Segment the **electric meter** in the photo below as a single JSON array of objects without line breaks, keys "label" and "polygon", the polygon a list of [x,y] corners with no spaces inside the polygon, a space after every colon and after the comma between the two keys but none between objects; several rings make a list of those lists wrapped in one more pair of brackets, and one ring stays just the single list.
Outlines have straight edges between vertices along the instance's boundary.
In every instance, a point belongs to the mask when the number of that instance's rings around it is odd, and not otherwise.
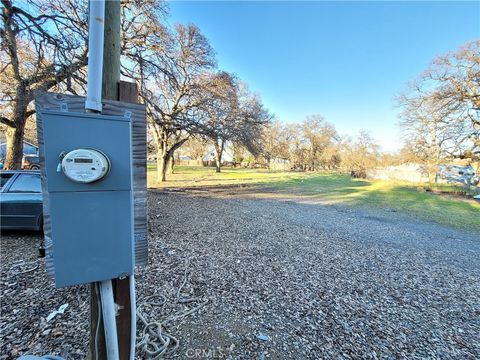
[{"label": "electric meter", "polygon": [[98,150],[82,148],[84,149],[76,149],[66,153],[61,162],[61,167],[64,174],[72,181],[82,183],[91,183],[100,180],[106,176],[110,170],[110,161],[104,153]]}]

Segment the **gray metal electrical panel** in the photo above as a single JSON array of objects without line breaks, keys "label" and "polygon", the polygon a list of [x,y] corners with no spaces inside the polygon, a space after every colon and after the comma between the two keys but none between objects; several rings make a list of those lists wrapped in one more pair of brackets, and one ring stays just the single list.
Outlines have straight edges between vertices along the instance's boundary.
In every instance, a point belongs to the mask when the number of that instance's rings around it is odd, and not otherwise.
[{"label": "gray metal electrical panel", "polygon": [[[39,114],[41,118],[41,128],[40,155],[43,162],[42,176],[44,195],[44,209],[49,215],[55,282],[57,287],[88,283],[121,277],[132,274],[134,266],[133,199],[131,125],[130,117],[110,116],[62,111],[41,110]],[[88,180],[97,173],[102,175],[97,180]],[[104,167],[108,161],[108,169]]]}]

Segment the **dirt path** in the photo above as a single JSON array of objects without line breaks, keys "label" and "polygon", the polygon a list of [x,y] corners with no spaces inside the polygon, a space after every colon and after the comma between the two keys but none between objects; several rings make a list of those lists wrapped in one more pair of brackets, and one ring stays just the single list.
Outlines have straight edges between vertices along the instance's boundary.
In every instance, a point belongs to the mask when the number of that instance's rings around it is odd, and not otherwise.
[{"label": "dirt path", "polygon": [[[149,193],[150,230],[150,265],[137,273],[139,299],[154,294],[166,296],[166,304],[145,312],[148,319],[157,321],[176,314],[177,318],[165,323],[164,331],[180,339],[179,349],[165,358],[298,359],[341,358],[440,358],[476,359],[480,356],[480,235],[442,227],[393,212],[333,205],[305,204],[288,201],[245,199],[197,192],[193,194]],[[2,318],[2,351],[3,358],[11,358],[12,351],[20,352],[74,354],[71,358],[83,358],[86,346],[87,293],[84,287],[58,291],[46,280],[43,267],[25,275],[16,275],[12,265],[17,259],[34,258],[31,235],[14,233],[2,236]],[[51,310],[68,301],[70,309],[46,326],[43,319]],[[198,306],[202,307],[187,316],[177,316]]]}]

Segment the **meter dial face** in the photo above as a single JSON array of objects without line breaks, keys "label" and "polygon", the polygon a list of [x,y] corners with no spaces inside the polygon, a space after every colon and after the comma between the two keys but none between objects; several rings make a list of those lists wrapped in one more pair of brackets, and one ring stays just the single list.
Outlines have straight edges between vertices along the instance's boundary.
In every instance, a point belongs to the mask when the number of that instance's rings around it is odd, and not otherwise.
[{"label": "meter dial face", "polygon": [[107,156],[103,152],[93,149],[76,149],[66,154],[62,160],[62,171],[70,180],[81,183],[91,183],[100,180],[106,176],[110,170],[110,162]]}]

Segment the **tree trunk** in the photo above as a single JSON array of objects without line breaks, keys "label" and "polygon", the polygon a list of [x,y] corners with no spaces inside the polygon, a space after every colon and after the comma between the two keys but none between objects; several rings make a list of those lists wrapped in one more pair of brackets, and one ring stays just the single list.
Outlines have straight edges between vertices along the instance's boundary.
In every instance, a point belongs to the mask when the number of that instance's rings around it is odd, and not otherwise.
[{"label": "tree trunk", "polygon": [[161,149],[157,149],[157,182],[162,182],[166,181],[167,162],[168,160],[167,154]]},{"label": "tree trunk", "polygon": [[222,172],[221,171],[221,158],[220,160],[217,156],[215,159],[216,171],[218,173]]},{"label": "tree trunk", "polygon": [[169,157],[169,161],[168,166],[169,170],[169,174],[173,174],[174,172],[174,168],[175,162],[174,157],[174,153],[172,152]]},{"label": "tree trunk", "polygon": [[436,161],[429,161],[427,165],[427,169],[428,173],[429,183],[433,183],[436,182],[436,177],[438,166]]},{"label": "tree trunk", "polygon": [[167,156],[163,156],[161,159],[161,165],[160,172],[156,175],[160,176],[160,179],[157,178],[157,181],[161,182],[165,182],[166,180],[166,175],[168,167],[168,158]]},{"label": "tree trunk", "polygon": [[267,155],[266,157],[265,155],[265,159],[267,164],[267,167],[270,171],[271,169],[271,157]]},{"label": "tree trunk", "polygon": [[[153,133],[154,137],[157,154],[157,182],[162,182],[166,181],[166,177],[167,171],[169,167],[168,164],[169,160],[173,157],[174,152],[185,143],[188,139],[188,137],[179,141],[173,145],[168,149],[168,139],[160,136],[158,129],[154,126],[152,126]],[[173,164],[171,164],[172,168],[173,171]]]},{"label": "tree trunk", "polygon": [[218,144],[218,141],[215,141],[215,156],[216,172],[219,173],[221,172],[222,155],[223,155],[224,144],[222,140],[221,143],[221,145]]},{"label": "tree trunk", "polygon": [[23,148],[24,126],[19,126],[14,128],[12,127],[7,127],[6,134],[6,157],[4,167],[6,169],[21,169],[23,154]]},{"label": "tree trunk", "polygon": [[18,85],[16,92],[17,99],[14,108],[12,121],[14,126],[7,125],[6,138],[7,142],[6,147],[6,157],[4,165],[4,169],[21,169],[23,154],[23,143],[25,127],[27,116],[27,108],[30,98],[24,85]]}]

